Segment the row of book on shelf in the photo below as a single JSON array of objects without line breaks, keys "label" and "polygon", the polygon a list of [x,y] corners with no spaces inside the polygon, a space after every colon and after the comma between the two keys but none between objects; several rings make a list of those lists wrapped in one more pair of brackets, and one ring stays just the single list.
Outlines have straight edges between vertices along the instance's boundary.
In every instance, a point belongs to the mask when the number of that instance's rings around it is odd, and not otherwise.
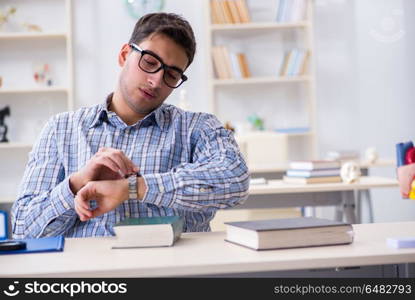
[{"label": "row of book on shelf", "polygon": [[287,51],[286,52],[281,62],[279,73],[280,76],[299,76],[307,74],[307,69],[309,58],[310,52],[309,50],[301,49],[294,48],[294,49]]},{"label": "row of book on shelf", "polygon": [[251,76],[249,68],[246,57],[244,53],[236,53],[228,51],[227,47],[221,46],[213,46],[212,49],[212,53],[213,61],[216,77],[220,79],[243,78],[247,78]]},{"label": "row of book on shelf", "polygon": [[251,21],[251,19],[247,4],[245,0],[211,0],[210,2],[212,23],[215,24],[224,24],[247,23]]},{"label": "row of book on shelf", "polygon": [[[250,12],[246,0],[210,0],[211,18],[213,24],[228,24],[247,23],[251,22]],[[276,22],[281,23],[291,23],[300,22],[306,19],[307,13],[307,8],[309,0],[277,0],[277,5]]]},{"label": "row of book on shelf", "polygon": [[[230,52],[225,46],[214,46],[212,49],[212,55],[214,68],[217,79],[246,78],[251,77],[250,69],[247,60],[246,55],[243,53]],[[310,51],[302,49],[293,49],[286,52],[281,62],[280,68],[278,72],[278,76],[301,76],[306,74]]]}]

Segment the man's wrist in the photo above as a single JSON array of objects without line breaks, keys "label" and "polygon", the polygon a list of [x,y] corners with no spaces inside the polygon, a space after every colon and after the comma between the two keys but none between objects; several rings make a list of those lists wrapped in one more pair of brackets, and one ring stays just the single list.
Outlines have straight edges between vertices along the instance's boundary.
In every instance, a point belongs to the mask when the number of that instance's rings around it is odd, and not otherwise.
[{"label": "man's wrist", "polygon": [[141,177],[137,177],[137,188],[138,200],[143,200],[147,190],[147,187],[144,179],[141,175]]},{"label": "man's wrist", "polygon": [[82,180],[82,179],[79,172],[74,172],[76,173],[71,174],[69,178],[69,186],[73,194],[76,195],[78,192],[85,184]]}]

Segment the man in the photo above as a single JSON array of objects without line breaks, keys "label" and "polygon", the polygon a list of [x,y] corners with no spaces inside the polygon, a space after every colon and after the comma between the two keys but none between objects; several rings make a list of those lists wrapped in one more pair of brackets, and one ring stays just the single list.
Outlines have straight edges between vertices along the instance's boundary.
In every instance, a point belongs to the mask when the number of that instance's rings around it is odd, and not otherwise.
[{"label": "man", "polygon": [[192,62],[196,45],[192,29],[187,21],[174,14],[157,13],[144,16],[136,24],[129,43],[122,46],[118,58],[121,69],[117,86],[113,94],[109,95],[105,103],[73,112],[61,113],[48,121],[32,151],[23,177],[19,196],[12,209],[13,238],[24,238],[63,235],[67,237],[80,237],[113,235],[113,224],[128,217],[139,217],[173,215],[183,216],[185,223],[184,231],[210,231],[209,223],[217,209],[230,207],[242,202],[247,198],[249,176],[247,168],[230,131],[224,129],[217,119],[210,114],[186,112],[173,106],[163,103],[173,90],[183,84],[187,78],[183,73]]}]

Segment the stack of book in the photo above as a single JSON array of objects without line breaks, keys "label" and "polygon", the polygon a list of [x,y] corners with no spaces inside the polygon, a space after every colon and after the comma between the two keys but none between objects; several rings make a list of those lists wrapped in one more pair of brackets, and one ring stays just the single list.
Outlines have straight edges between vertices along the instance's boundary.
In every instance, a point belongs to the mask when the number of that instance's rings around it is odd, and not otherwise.
[{"label": "stack of book", "polygon": [[229,52],[227,48],[223,46],[213,46],[212,49],[212,53],[213,63],[215,71],[216,77],[220,79],[243,78],[247,78],[251,76],[249,68],[246,57],[244,53],[235,53]]},{"label": "stack of book", "polygon": [[279,0],[277,11],[277,19],[276,17],[277,22],[298,22],[302,21],[306,18],[307,10],[307,6],[308,0]]},{"label": "stack of book", "polygon": [[215,24],[224,24],[247,23],[251,21],[251,20],[248,8],[245,0],[210,0],[211,11],[212,23]]},{"label": "stack of book", "polygon": [[281,62],[279,72],[279,76],[300,76],[306,74],[307,70],[308,58],[310,54],[309,50],[299,49],[295,48],[286,52]]},{"label": "stack of book", "polygon": [[340,162],[336,161],[324,160],[320,160],[316,161],[297,161],[291,162],[285,176],[283,178],[284,182],[291,183],[299,184],[320,183],[330,183],[341,182],[340,171],[341,166]]}]

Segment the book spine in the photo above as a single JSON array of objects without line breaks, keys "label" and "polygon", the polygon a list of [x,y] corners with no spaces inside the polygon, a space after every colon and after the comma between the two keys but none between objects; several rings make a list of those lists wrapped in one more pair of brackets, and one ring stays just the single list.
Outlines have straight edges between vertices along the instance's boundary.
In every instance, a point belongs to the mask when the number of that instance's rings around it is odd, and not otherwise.
[{"label": "book spine", "polygon": [[221,7],[220,0],[211,0],[212,2],[213,9],[215,13],[217,16],[218,24],[225,24],[226,22],[225,18],[224,13]]},{"label": "book spine", "polygon": [[236,2],[239,13],[241,17],[241,22],[246,23],[252,22],[251,21],[251,20],[248,8],[246,1],[247,0],[237,0],[237,2]]},{"label": "book spine", "polygon": [[232,70],[231,63],[228,50],[225,46],[221,46],[220,49],[222,54],[223,64],[226,74],[226,79],[230,79],[233,77],[232,74]]},{"label": "book spine", "polygon": [[221,0],[220,2],[221,8],[225,17],[225,23],[230,24],[235,23],[232,17],[232,16],[229,5],[227,0]]},{"label": "book spine", "polygon": [[234,77],[235,78],[239,78],[239,79],[243,77],[242,75],[242,71],[239,65],[238,58],[236,53],[229,53],[229,55],[231,63],[232,69],[232,73]]},{"label": "book spine", "polygon": [[228,5],[231,13],[232,17],[234,23],[241,23],[241,17],[238,10],[237,5],[235,0],[227,0]]}]

